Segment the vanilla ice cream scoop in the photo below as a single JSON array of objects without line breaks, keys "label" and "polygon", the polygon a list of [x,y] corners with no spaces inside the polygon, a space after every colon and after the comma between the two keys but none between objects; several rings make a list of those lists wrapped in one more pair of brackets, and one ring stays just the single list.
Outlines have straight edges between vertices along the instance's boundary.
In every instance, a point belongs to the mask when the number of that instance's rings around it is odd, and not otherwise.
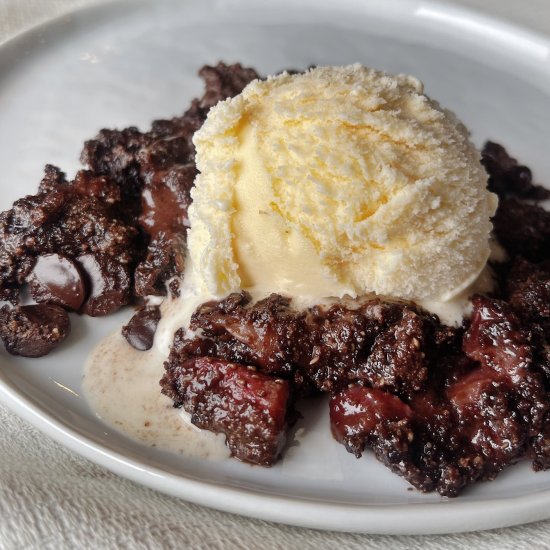
[{"label": "vanilla ice cream scoop", "polygon": [[411,76],[393,76],[357,65],[319,68],[297,75],[283,74],[249,84],[240,95],[213,106],[203,126],[194,136],[198,170],[189,213],[191,227],[188,234],[189,253],[195,280],[204,294],[219,295],[241,288],[316,297],[354,296],[370,292],[412,300],[447,300],[465,288],[479,275],[489,256],[490,218],[496,209],[496,196],[486,190],[487,176],[465,128],[451,113],[423,94],[423,85]]}]

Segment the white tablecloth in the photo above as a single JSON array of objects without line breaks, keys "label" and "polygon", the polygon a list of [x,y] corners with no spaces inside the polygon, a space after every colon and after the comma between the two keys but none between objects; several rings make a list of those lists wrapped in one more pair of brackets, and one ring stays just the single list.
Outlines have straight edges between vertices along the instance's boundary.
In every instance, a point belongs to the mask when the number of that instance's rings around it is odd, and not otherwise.
[{"label": "white tablecloth", "polygon": [[[63,448],[0,406],[0,549],[31,548],[51,549],[74,548],[116,548],[257,549],[297,548],[301,550],[330,548],[351,550],[368,548],[397,550],[415,548],[437,550],[442,548],[487,549],[550,548],[550,521],[512,528],[476,533],[441,536],[368,536],[308,530],[249,519],[200,507],[150,490],[123,479]],[[0,42],[28,27],[97,0],[0,0]],[[550,34],[550,2],[546,0],[505,1],[501,0],[459,0],[461,4],[472,5]]]}]

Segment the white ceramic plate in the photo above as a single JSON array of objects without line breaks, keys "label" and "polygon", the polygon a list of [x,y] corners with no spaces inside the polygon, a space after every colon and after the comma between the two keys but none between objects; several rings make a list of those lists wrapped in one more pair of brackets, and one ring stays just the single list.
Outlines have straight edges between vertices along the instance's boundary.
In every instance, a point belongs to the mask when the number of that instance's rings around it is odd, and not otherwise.
[{"label": "white ceramic plate", "polygon": [[[45,162],[56,163],[71,174],[77,169],[81,144],[101,127],[146,126],[151,120],[181,113],[202,88],[195,71],[205,63],[241,61],[265,74],[289,67],[303,68],[311,64],[346,64],[356,61],[393,72],[409,72],[424,80],[428,93],[456,112],[471,129],[478,145],[489,137],[503,143],[541,178],[549,174],[550,83],[549,40],[506,25],[437,3],[389,0],[277,1],[234,0],[203,2],[198,1],[122,2],[82,11],[24,34],[0,48],[0,177],[2,210],[22,194],[35,192]],[[306,415],[304,438],[272,470],[253,467],[231,460],[212,462],[189,459],[136,444],[102,424],[80,396],[83,363],[91,347],[129,315],[127,311],[106,319],[75,318],[70,341],[45,359],[27,360],[1,355],[0,400],[49,435],[88,458],[134,481],[195,502],[241,514],[316,528],[381,533],[438,533],[498,527],[550,517],[550,472],[534,474],[526,463],[508,469],[493,483],[479,484],[454,500],[419,494],[368,455],[358,461],[330,438],[326,407],[321,414]]]}]

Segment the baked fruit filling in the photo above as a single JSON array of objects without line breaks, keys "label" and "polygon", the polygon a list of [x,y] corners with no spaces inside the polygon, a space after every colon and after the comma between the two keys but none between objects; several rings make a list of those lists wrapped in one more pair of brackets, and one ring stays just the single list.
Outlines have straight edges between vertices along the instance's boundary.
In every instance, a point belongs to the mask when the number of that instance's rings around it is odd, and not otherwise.
[{"label": "baked fruit filling", "polygon": [[[188,326],[176,331],[161,383],[162,392],[190,414],[191,422],[202,429],[224,434],[233,457],[269,467],[283,455],[290,428],[299,420],[300,400],[326,393],[333,437],[358,458],[370,449],[376,458],[419,490],[455,496],[475,481],[493,479],[503,468],[526,457],[537,471],[550,468],[550,216],[538,202],[549,198],[550,192],[533,183],[530,170],[508,155],[502,146],[488,141],[482,151],[482,162],[489,176],[488,188],[500,197],[494,220],[494,239],[506,251],[499,262],[489,262],[497,280],[492,294],[471,296],[471,312],[460,327],[450,327],[414,303],[371,296],[336,299],[304,309],[279,293],[255,302],[245,290],[198,306]],[[71,331],[68,311],[101,317],[129,304],[137,306],[136,314],[123,329],[123,336],[135,349],[150,350],[161,315],[159,307],[144,300],[151,296],[178,296],[186,258],[186,234],[192,186],[197,172],[192,136],[201,127],[211,106],[238,93],[259,75],[252,69],[221,64],[200,69],[207,90],[181,117],[154,122],[149,133],[132,127],[122,130],[104,130],[85,144],[81,159],[85,167],[70,182],[57,167],[47,166],[37,194],[22,198],[0,216],[0,297],[11,304],[0,307],[0,335],[8,352],[35,358],[52,350]],[[37,305],[20,305],[21,290],[26,286]]]}]

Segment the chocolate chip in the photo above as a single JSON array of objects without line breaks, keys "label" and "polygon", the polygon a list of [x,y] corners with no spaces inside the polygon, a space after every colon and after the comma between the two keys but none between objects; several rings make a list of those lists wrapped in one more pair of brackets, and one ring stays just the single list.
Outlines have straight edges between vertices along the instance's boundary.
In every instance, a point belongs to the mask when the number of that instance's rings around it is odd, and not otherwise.
[{"label": "chocolate chip", "polygon": [[70,321],[67,313],[62,307],[52,304],[43,303],[34,305],[20,306],[12,309],[8,306],[0,307],[0,337],[3,341],[7,351],[13,355],[20,355],[26,357],[39,357],[47,354],[70,334]]},{"label": "chocolate chip", "polygon": [[127,268],[109,256],[98,254],[86,254],[77,258],[79,264],[82,269],[90,290],[89,296],[82,308],[82,312],[93,317],[107,315],[117,310],[122,306],[128,304],[130,299],[131,280]]},{"label": "chocolate chip", "polygon": [[70,310],[78,310],[84,301],[86,293],[84,280],[80,270],[73,260],[58,254],[48,254],[39,256],[31,273],[28,280],[32,297],[38,302],[54,303]]},{"label": "chocolate chip", "polygon": [[143,351],[150,349],[152,347],[156,330],[161,317],[160,308],[157,306],[148,306],[137,311],[127,324],[122,329],[122,334],[129,344],[136,349]]}]

